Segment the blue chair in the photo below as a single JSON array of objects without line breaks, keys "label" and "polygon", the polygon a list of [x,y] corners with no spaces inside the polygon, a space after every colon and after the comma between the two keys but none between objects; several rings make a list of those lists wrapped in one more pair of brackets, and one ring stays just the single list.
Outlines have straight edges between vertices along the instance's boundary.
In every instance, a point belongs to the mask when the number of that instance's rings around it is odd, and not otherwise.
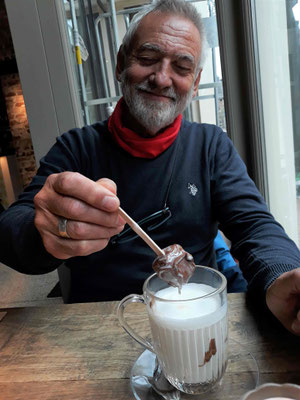
[{"label": "blue chair", "polygon": [[236,292],[247,292],[248,284],[244,277],[240,268],[232,256],[229,248],[225,242],[219,230],[214,242],[214,246],[216,257],[217,264],[219,271],[223,273],[227,279],[227,287],[229,293]]}]

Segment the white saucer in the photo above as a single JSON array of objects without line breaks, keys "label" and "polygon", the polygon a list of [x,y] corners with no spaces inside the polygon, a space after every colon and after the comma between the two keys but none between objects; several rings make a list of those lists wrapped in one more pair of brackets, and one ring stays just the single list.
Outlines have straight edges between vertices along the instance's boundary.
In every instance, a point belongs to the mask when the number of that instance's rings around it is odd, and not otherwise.
[{"label": "white saucer", "polygon": [[[233,339],[229,339],[228,348],[228,362],[226,371],[220,383],[215,386],[211,392],[203,394],[194,395],[190,395],[180,392],[180,399],[201,400],[238,400],[248,391],[255,389],[259,383],[259,371],[257,363],[252,354],[243,346]],[[132,369],[130,378],[131,386],[135,399],[140,400],[160,400],[163,398],[154,392],[149,381],[153,377],[153,373],[155,366],[155,355],[146,349],[138,358],[134,364]]]}]

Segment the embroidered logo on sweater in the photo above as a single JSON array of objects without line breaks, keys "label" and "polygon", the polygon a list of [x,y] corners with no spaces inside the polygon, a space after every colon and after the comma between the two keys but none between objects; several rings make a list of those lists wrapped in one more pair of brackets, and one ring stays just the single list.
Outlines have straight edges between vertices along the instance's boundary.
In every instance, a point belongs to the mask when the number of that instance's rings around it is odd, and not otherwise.
[{"label": "embroidered logo on sweater", "polygon": [[188,187],[189,193],[190,195],[195,196],[197,194],[198,190],[198,189],[195,184],[188,183]]}]

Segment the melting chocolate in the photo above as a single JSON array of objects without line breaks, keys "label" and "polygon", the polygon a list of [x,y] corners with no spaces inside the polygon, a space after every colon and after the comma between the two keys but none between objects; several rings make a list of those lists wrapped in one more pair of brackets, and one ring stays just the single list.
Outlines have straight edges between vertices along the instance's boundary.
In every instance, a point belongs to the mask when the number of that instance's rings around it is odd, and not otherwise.
[{"label": "melting chocolate", "polygon": [[182,285],[187,283],[195,270],[195,264],[192,255],[186,252],[181,246],[177,244],[173,244],[163,249],[165,254],[164,256],[160,256],[155,259],[152,265],[153,269],[158,275],[158,277],[165,281],[170,285],[176,287],[180,289]]},{"label": "melting chocolate", "polygon": [[209,349],[206,353],[205,351],[204,363],[198,366],[200,367],[204,366],[207,362],[209,362],[213,355],[215,355],[217,351],[216,346],[215,340],[214,338],[210,340],[209,347]]}]

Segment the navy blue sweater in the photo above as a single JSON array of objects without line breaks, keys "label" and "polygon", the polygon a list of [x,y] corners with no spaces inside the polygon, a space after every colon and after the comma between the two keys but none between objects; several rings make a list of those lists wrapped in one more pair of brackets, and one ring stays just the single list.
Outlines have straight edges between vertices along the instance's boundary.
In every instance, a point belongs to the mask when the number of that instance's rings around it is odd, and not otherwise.
[{"label": "navy blue sweater", "polygon": [[[113,142],[105,122],[73,130],[60,136],[56,143],[42,160],[37,174],[16,203],[0,215],[0,261],[20,272],[30,274],[47,273],[57,268],[63,262],[48,254],[34,225],[34,209],[33,198],[43,185],[49,174],[65,171],[76,171],[95,181],[103,177],[110,178],[116,182],[122,208],[137,221],[163,208],[176,153],[174,168],[167,203],[173,216],[151,235],[161,248],[177,242],[193,255],[197,264],[215,266],[213,242],[219,227],[232,242],[232,253],[238,261],[249,284],[249,291],[255,292],[257,296],[263,296],[266,289],[275,278],[285,271],[297,268],[300,264],[300,254],[295,244],[288,238],[283,229],[270,214],[262,197],[248,175],[245,167],[228,136],[219,128],[213,125],[184,122],[174,143],[164,152],[154,159],[134,158]],[[103,250],[86,257],[75,257],[64,262],[71,274],[71,291],[68,301],[73,302],[119,299],[129,293],[142,291],[142,283],[152,271],[152,263],[155,257],[154,253],[139,237],[129,243],[110,244]]]}]

